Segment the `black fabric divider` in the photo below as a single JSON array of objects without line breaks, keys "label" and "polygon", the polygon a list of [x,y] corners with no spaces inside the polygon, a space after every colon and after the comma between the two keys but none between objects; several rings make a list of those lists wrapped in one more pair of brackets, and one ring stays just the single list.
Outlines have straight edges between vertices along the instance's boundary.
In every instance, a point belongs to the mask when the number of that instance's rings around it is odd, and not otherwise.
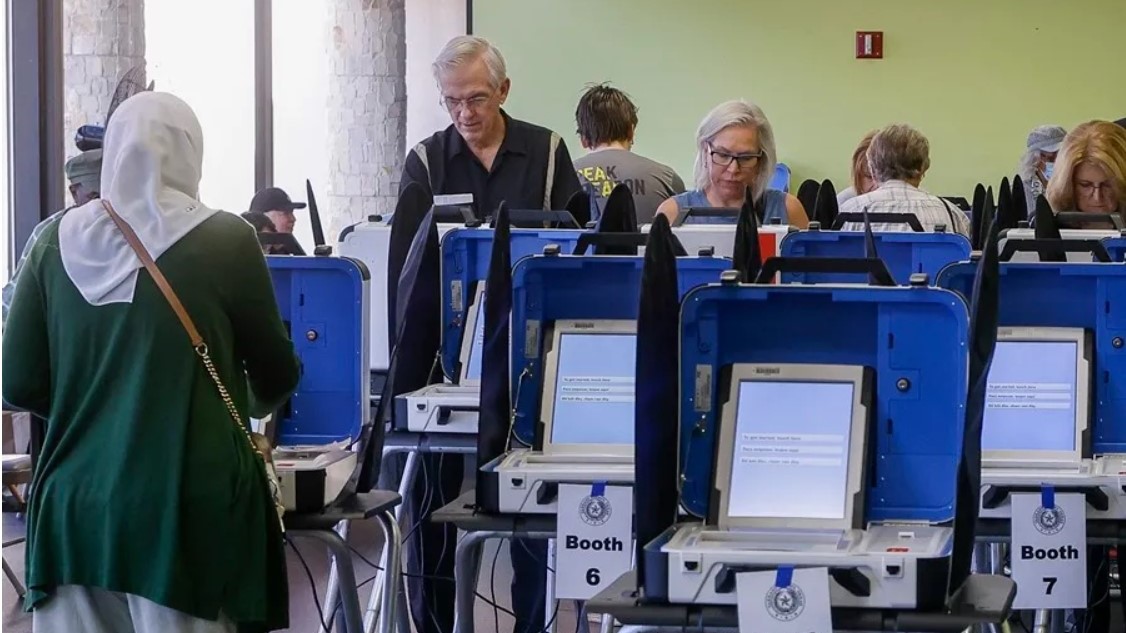
[{"label": "black fabric divider", "polygon": [[1028,221],[1029,217],[1029,213],[1028,204],[1024,182],[1019,174],[1014,177],[1012,188],[1013,214],[1018,224],[1023,221]]},{"label": "black fabric divider", "polygon": [[811,220],[819,221],[822,227],[832,227],[839,212],[839,206],[837,202],[837,194],[834,186],[831,180],[826,179],[821,184],[818,190],[814,207],[813,209],[807,208],[805,209]]},{"label": "black fabric divider", "polygon": [[733,249],[733,261],[735,269],[740,273],[740,280],[751,284],[757,277],[762,265],[762,256],[759,242],[758,223],[753,197],[748,195],[740,211],[736,227]]},{"label": "black fabric divider", "polygon": [[975,534],[978,519],[981,470],[981,439],[988,375],[996,344],[999,315],[999,269],[998,240],[999,228],[994,221],[985,234],[984,251],[979,261],[970,304],[969,358],[969,376],[962,453],[958,466],[950,575],[947,590],[948,605],[957,602],[957,595],[970,576]]},{"label": "black fabric divider", "polygon": [[[639,234],[636,216],[636,209],[632,193],[626,185],[618,184],[613,189],[608,197],[596,230],[600,234]],[[637,246],[605,244],[595,244],[594,255],[637,255]]]},{"label": "black fabric divider", "polygon": [[644,261],[637,323],[635,383],[635,502],[636,522],[635,558],[639,583],[646,577],[644,547],[677,521],[678,496],[678,434],[679,299],[675,249],[672,233],[666,217],[658,213],[651,227]]},{"label": "black fabric divider", "polygon": [[[413,239],[428,210],[433,205],[433,199],[419,183],[410,182],[400,194],[392,221],[389,239],[387,276],[388,340],[393,344],[396,338],[398,330],[395,320],[399,280]],[[370,271],[374,275],[381,271]]]},{"label": "black fabric divider", "polygon": [[479,423],[477,449],[476,490],[484,490],[488,484],[484,479],[481,467],[504,453],[510,432],[511,402],[509,375],[509,319],[512,303],[512,287],[510,229],[508,210],[502,202],[496,214],[496,224],[486,285],[487,291],[484,308],[484,337],[482,351],[482,370],[480,382]]},{"label": "black fabric divider", "polygon": [[807,179],[801,183],[796,196],[808,213],[811,210],[816,208],[816,206],[820,184],[812,179]]},{"label": "black fabric divider", "polygon": [[[878,254],[872,229],[870,216],[866,208],[863,210],[864,218],[865,248],[865,256],[870,259],[874,259],[882,261]],[[869,273],[869,283],[872,285],[878,285],[879,281],[874,273]]]},{"label": "black fabric divider", "polygon": [[585,227],[591,219],[591,209],[592,200],[590,194],[585,191],[581,190],[573,193],[564,207],[578,223],[580,227]]},{"label": "black fabric divider", "polygon": [[812,257],[770,257],[764,263],[755,283],[769,284],[778,273],[805,273],[868,274],[873,281],[871,285],[886,286],[895,286],[896,282],[881,259],[859,258]]},{"label": "black fabric divider", "polygon": [[[1037,196],[1034,220],[1034,236],[1036,240],[1045,240],[1060,241],[1062,238],[1055,214],[1050,204],[1044,195]],[[1061,248],[1046,248],[1040,251],[1040,262],[1063,262],[1067,261],[1066,252]]]},{"label": "black fabric divider", "polygon": [[[389,305],[388,319],[396,325],[390,340],[391,354],[388,373],[367,444],[360,475],[361,493],[374,488],[378,479],[385,428],[390,419],[395,396],[422,388],[442,379],[436,358],[440,350],[442,325],[440,315],[441,298],[440,259],[437,226],[432,211],[425,211],[420,222],[414,223],[410,215],[418,211],[411,208],[403,218],[396,215],[396,222],[404,220],[403,226],[416,225],[416,231],[411,239],[399,274],[389,289],[389,293],[397,298],[392,309]],[[395,239],[394,225],[392,231],[392,245]]]},{"label": "black fabric divider", "polygon": [[1003,230],[1009,228],[1015,228],[1015,221],[1010,224],[1012,209],[1012,198],[1011,185],[1008,177],[1004,177],[1001,182],[998,192],[996,214],[997,230]]},{"label": "black fabric divider", "polygon": [[985,204],[986,191],[984,185],[979,183],[975,187],[971,209],[971,248],[976,251],[980,251],[982,244],[982,230],[983,232],[982,215]]}]

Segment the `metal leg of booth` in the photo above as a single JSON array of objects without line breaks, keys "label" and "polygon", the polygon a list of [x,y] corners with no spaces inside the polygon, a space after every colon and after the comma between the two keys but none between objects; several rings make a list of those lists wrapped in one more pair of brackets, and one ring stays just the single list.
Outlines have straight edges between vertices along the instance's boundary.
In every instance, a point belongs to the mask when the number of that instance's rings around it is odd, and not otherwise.
[{"label": "metal leg of booth", "polygon": [[[398,453],[407,452],[407,459],[398,489],[399,495],[405,499],[412,489],[418,469],[419,459],[419,452],[408,447],[385,447],[383,453],[383,467],[380,482],[381,487],[391,480],[390,469],[395,468],[388,457]],[[389,566],[386,546],[380,560],[381,570],[376,570],[376,577],[364,618],[363,631],[367,633],[374,631],[375,623],[381,612],[381,605],[386,603],[386,597],[382,595],[388,571],[393,569],[401,572],[401,564]],[[409,611],[405,606],[405,590],[402,595],[394,598],[395,602],[400,605],[398,625],[400,629],[409,633],[409,624],[404,630],[403,623],[409,623]],[[393,515],[396,523],[396,532],[401,533],[405,502],[396,508]],[[396,577],[401,577],[401,573],[396,573]]]}]

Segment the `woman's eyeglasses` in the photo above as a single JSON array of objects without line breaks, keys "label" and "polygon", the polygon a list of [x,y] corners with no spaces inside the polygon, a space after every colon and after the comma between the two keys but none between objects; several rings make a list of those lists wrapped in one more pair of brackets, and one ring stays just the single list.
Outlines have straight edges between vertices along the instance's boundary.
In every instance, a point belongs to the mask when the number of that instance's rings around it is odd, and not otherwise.
[{"label": "woman's eyeglasses", "polygon": [[716,150],[709,145],[709,154],[712,163],[718,166],[725,167],[729,166],[734,162],[739,169],[743,168],[754,163],[764,155],[761,150],[755,153],[733,154]]}]

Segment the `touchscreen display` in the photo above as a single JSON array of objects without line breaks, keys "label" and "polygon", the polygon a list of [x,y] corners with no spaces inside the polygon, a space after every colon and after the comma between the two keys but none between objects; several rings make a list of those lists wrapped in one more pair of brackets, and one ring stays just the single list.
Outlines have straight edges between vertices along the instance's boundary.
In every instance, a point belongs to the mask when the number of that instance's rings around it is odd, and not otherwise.
[{"label": "touchscreen display", "polygon": [[1075,451],[1077,364],[1077,342],[1071,341],[998,341],[989,373],[982,436],[982,450]]},{"label": "touchscreen display", "polygon": [[632,444],[634,439],[634,404],[636,335],[623,333],[568,333],[560,335],[550,442],[557,444]]},{"label": "touchscreen display", "polygon": [[727,515],[732,518],[776,518],[843,519],[845,514],[854,383],[824,382],[741,381],[739,385]]}]

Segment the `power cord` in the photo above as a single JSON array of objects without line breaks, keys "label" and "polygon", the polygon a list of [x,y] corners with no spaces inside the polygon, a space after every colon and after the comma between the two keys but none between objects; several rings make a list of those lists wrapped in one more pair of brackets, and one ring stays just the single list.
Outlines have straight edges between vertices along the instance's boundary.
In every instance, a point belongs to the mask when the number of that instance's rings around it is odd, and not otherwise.
[{"label": "power cord", "polygon": [[287,540],[286,542],[296,555],[305,571],[310,587],[314,603],[318,613],[319,621],[325,631],[332,631],[331,626],[326,622],[324,614],[317,592],[315,580],[310,568],[302,555],[292,541]]},{"label": "power cord", "polygon": [[497,541],[490,576],[490,593],[494,607],[494,615],[495,631],[500,631],[499,622],[499,611],[496,607],[495,580],[495,576],[501,547],[501,543]]}]

